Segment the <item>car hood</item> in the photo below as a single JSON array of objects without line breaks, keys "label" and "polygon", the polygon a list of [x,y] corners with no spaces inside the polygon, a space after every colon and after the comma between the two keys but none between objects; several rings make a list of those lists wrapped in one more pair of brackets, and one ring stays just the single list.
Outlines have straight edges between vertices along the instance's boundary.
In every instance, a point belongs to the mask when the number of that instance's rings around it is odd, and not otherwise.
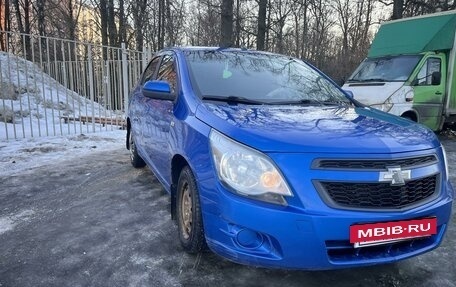
[{"label": "car hood", "polygon": [[371,82],[365,83],[348,83],[344,84],[342,88],[345,90],[349,90],[353,93],[354,99],[366,105],[376,105],[383,104],[391,95],[404,86],[404,82],[377,82],[379,83]]},{"label": "car hood", "polygon": [[428,129],[412,122],[371,108],[343,107],[330,106],[326,107],[306,106],[276,106],[266,105],[258,106],[203,103],[197,107],[196,117],[210,126],[237,141],[264,152],[278,152],[299,153],[303,152],[324,153],[394,153],[423,150],[438,147],[439,142],[434,133]]}]

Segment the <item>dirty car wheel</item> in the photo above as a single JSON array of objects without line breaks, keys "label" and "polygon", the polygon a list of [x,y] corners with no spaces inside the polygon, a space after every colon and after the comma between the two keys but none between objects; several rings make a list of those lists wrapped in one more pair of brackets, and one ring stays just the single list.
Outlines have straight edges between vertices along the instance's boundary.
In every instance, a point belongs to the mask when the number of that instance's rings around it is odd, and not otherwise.
[{"label": "dirty car wheel", "polygon": [[135,142],[131,131],[130,130],[129,140],[130,160],[133,167],[138,168],[144,167],[146,165],[144,161],[139,155],[137,152],[137,150]]},{"label": "dirty car wheel", "polygon": [[187,165],[182,170],[179,177],[177,189],[177,207],[176,214],[178,226],[179,237],[181,244],[185,251],[192,254],[197,253],[204,249],[205,245],[204,231],[203,226],[198,192],[195,179],[191,171]]}]

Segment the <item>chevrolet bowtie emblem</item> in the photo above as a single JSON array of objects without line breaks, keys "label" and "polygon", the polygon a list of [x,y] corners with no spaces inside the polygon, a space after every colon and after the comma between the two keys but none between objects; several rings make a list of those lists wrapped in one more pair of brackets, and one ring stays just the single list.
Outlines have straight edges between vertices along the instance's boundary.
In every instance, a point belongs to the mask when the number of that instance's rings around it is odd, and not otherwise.
[{"label": "chevrolet bowtie emblem", "polygon": [[405,180],[410,180],[411,178],[411,170],[403,170],[402,171],[400,167],[390,167],[392,168],[388,168],[388,171],[380,172],[379,179],[380,182],[390,182],[391,187],[392,186],[400,186],[405,185]]}]

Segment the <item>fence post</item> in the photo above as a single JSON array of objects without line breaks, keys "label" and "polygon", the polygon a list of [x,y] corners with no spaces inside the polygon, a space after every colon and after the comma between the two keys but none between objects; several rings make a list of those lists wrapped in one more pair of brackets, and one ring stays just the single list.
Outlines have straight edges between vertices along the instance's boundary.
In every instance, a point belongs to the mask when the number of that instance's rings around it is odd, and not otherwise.
[{"label": "fence post", "polygon": [[121,56],[122,54],[122,75],[123,81],[122,79],[123,87],[123,94],[122,94],[124,102],[124,112],[126,116],[126,114],[128,110],[128,100],[129,88],[128,67],[128,52],[127,52],[125,43],[121,43],[121,47],[122,51]]},{"label": "fence post", "polygon": [[149,60],[150,60],[150,49],[148,47],[144,46],[143,45],[142,58],[142,69],[144,70],[147,65]]},{"label": "fence post", "polygon": [[[94,94],[94,87],[93,68],[92,48],[92,46],[90,43],[88,46],[88,55],[89,83],[89,91],[92,109],[92,118],[92,129],[94,133],[95,131],[95,123],[94,114],[95,110],[94,101],[95,103]],[[87,117],[89,116],[88,114]]]}]

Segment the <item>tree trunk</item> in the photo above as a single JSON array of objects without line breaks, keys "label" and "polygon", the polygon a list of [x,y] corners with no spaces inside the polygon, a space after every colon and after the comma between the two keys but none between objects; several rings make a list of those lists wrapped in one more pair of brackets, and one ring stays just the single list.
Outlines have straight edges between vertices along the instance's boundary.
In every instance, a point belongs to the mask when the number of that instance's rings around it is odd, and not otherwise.
[{"label": "tree trunk", "polygon": [[240,8],[241,2],[240,0],[236,0],[236,29],[235,27],[236,33],[236,38],[235,36],[236,42],[236,47],[240,47],[240,39],[241,27],[241,23]]},{"label": "tree trunk", "polygon": [[306,47],[308,47],[307,43],[308,27],[308,19],[307,15],[308,9],[308,2],[304,0],[303,24],[302,27],[301,52],[301,59],[307,59],[307,51]]},{"label": "tree trunk", "polygon": [[127,37],[126,26],[125,11],[125,7],[124,0],[119,0],[119,28],[118,39],[118,43],[126,43]]},{"label": "tree trunk", "polygon": [[[0,51],[5,51],[6,49],[6,45],[4,37],[5,34],[0,32]],[[0,31],[4,31],[7,29],[3,27],[6,26],[6,21],[4,22],[2,21],[4,16],[4,12],[0,10]],[[1,9],[4,5],[3,0],[0,0],[0,7]]]},{"label": "tree trunk", "polygon": [[220,46],[223,47],[227,47],[232,46],[233,42],[232,43],[233,23],[233,10],[234,0],[222,0],[221,15],[221,21]]},{"label": "tree trunk", "polygon": [[133,17],[135,33],[135,38],[136,50],[141,51],[143,50],[144,34],[144,21],[143,16],[144,18],[145,11],[147,4],[147,0],[135,0],[135,2],[133,2]]},{"label": "tree trunk", "polygon": [[[20,33],[26,34],[30,34],[30,4],[29,0],[25,0],[23,4],[23,15],[21,13],[21,9],[20,5],[19,0],[15,0],[14,2],[18,28]],[[29,35],[25,35],[21,37],[21,42],[23,50],[24,55],[27,59],[31,59],[31,46],[30,37]]]},{"label": "tree trunk", "polygon": [[4,26],[3,26],[5,31],[10,31],[11,16],[10,15],[10,0],[5,0],[4,3],[5,10],[4,13]]},{"label": "tree trunk", "polygon": [[45,0],[38,0],[36,1],[37,13],[37,18],[38,30],[38,34],[41,36],[45,36],[46,32],[45,31],[45,10],[44,12],[45,6]]},{"label": "tree trunk", "polygon": [[[106,0],[100,0],[99,5],[100,17],[101,27],[101,31],[102,45],[107,46],[108,46],[108,15],[107,4]],[[106,60],[108,55],[107,56],[107,52],[105,48],[103,48],[103,59]]]},{"label": "tree trunk", "polygon": [[393,12],[392,19],[400,19],[403,17],[404,1],[405,0],[394,0],[393,3]]},{"label": "tree trunk", "polygon": [[168,46],[174,46],[175,44],[175,35],[173,19],[171,15],[171,5],[170,0],[165,0],[165,4],[166,22],[166,28],[168,40]]},{"label": "tree trunk", "polygon": [[19,32],[21,33],[25,33],[23,24],[21,11],[19,3],[19,0],[13,0],[13,2],[15,9],[16,19],[18,27]]},{"label": "tree trunk", "polygon": [[266,20],[267,4],[267,0],[259,0],[258,21],[257,37],[256,38],[257,50],[265,50],[265,46],[266,26]]},{"label": "tree trunk", "polygon": [[165,0],[158,0],[159,7],[158,12],[158,50],[163,49],[164,45],[165,24]]},{"label": "tree trunk", "polygon": [[117,42],[117,33],[116,22],[115,24],[116,19],[114,9],[114,0],[108,0],[107,5],[108,3],[108,28],[109,42],[110,46],[116,47],[120,47],[120,43]]},{"label": "tree trunk", "polygon": [[270,29],[271,19],[271,0],[267,0],[268,2],[267,7],[267,15],[266,30],[265,43],[264,50],[269,50]]}]

